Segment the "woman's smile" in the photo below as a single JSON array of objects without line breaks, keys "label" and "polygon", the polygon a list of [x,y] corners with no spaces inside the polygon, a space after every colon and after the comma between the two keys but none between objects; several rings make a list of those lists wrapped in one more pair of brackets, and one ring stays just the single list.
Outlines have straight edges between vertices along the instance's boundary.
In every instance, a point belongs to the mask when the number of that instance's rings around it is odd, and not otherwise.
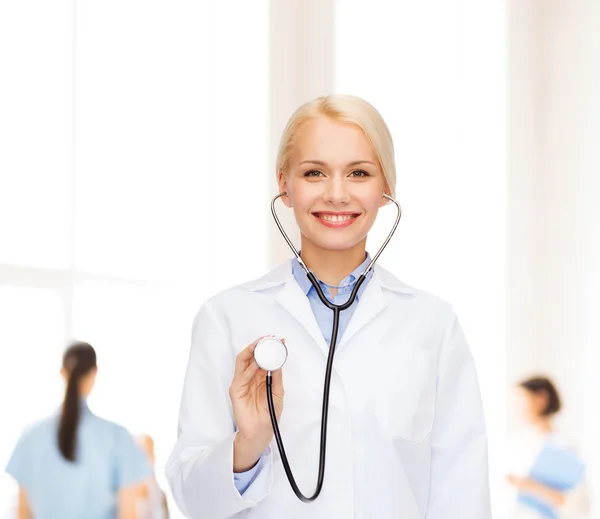
[{"label": "woman's smile", "polygon": [[344,228],[349,226],[354,223],[361,214],[362,213],[348,212],[342,212],[321,211],[317,212],[313,212],[312,215],[322,224],[330,228]]}]

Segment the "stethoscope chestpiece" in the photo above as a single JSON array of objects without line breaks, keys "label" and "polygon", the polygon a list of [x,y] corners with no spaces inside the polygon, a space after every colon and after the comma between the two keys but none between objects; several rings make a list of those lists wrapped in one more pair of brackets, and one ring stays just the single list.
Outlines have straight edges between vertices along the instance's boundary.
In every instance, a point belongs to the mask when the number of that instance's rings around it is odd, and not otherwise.
[{"label": "stethoscope chestpiece", "polygon": [[288,352],[286,346],[280,339],[271,336],[269,337],[265,337],[258,341],[254,350],[254,358],[258,366],[262,369],[268,372],[279,370],[286,363]]}]

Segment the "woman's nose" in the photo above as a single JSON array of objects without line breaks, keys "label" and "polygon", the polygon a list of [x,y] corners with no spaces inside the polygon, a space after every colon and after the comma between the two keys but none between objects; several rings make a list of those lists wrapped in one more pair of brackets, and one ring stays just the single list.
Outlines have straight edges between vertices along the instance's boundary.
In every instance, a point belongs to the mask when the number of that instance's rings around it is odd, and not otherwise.
[{"label": "woman's nose", "polygon": [[344,204],[349,202],[350,198],[350,194],[344,178],[341,178],[336,176],[327,181],[326,189],[324,195],[325,201],[336,204]]}]

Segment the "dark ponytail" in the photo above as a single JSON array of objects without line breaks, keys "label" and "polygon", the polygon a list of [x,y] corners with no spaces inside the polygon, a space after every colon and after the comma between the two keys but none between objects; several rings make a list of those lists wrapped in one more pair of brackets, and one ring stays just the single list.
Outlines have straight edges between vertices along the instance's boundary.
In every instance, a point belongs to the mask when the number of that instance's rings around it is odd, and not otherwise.
[{"label": "dark ponytail", "polygon": [[75,342],[67,349],[63,356],[63,367],[67,376],[67,384],[58,430],[58,444],[60,452],[65,459],[71,462],[75,461],[77,429],[79,424],[81,409],[79,391],[80,382],[82,378],[96,368],[96,353],[92,346],[83,342]]}]

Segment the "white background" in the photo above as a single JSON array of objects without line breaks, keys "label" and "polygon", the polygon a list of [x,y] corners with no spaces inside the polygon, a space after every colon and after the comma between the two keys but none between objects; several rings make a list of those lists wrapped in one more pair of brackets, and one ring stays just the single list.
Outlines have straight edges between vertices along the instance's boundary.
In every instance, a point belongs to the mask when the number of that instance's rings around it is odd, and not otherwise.
[{"label": "white background", "polygon": [[[72,337],[90,342],[97,349],[99,369],[98,383],[89,404],[101,416],[123,423],[134,434],[149,433],[156,441],[158,475],[164,488],[163,467],[176,436],[179,399],[188,350],[193,315],[203,300],[213,293],[261,274],[267,269],[268,163],[268,3],[235,3],[236,17],[225,2],[65,1],[4,2],[0,4],[0,268],[0,387],[1,401],[0,462],[4,467],[22,427],[59,407],[63,387],[59,375],[61,355],[67,340]],[[3,473],[0,502],[7,509],[15,488]]]},{"label": "white background", "polygon": [[[53,411],[61,401],[60,355],[71,336],[92,343],[98,352],[100,378],[89,403],[98,414],[126,425],[132,433],[150,433],[156,441],[158,479],[165,488],[162,469],[175,439],[178,405],[193,315],[203,300],[221,289],[258,276],[290,254],[270,219],[268,203],[276,189],[273,166],[279,135],[288,116],[301,102],[333,90],[357,94],[374,103],[389,124],[395,139],[399,198],[405,212],[397,234],[380,261],[408,283],[452,301],[464,327],[478,366],[489,432],[494,518],[506,517],[503,491],[507,393],[516,379],[542,369],[558,378],[567,400],[564,427],[581,440],[591,461],[600,460],[597,444],[598,428],[589,413],[599,388],[595,371],[600,334],[595,323],[600,291],[598,231],[600,102],[598,9],[593,0],[566,3],[550,0],[476,2],[472,0],[417,2],[332,0],[182,1],[0,0],[0,396],[0,463],[5,463],[23,426]],[[368,242],[373,253],[394,215],[384,210]],[[0,477],[0,509],[8,510],[16,490],[7,476]],[[292,217],[281,215],[295,237]]]}]

